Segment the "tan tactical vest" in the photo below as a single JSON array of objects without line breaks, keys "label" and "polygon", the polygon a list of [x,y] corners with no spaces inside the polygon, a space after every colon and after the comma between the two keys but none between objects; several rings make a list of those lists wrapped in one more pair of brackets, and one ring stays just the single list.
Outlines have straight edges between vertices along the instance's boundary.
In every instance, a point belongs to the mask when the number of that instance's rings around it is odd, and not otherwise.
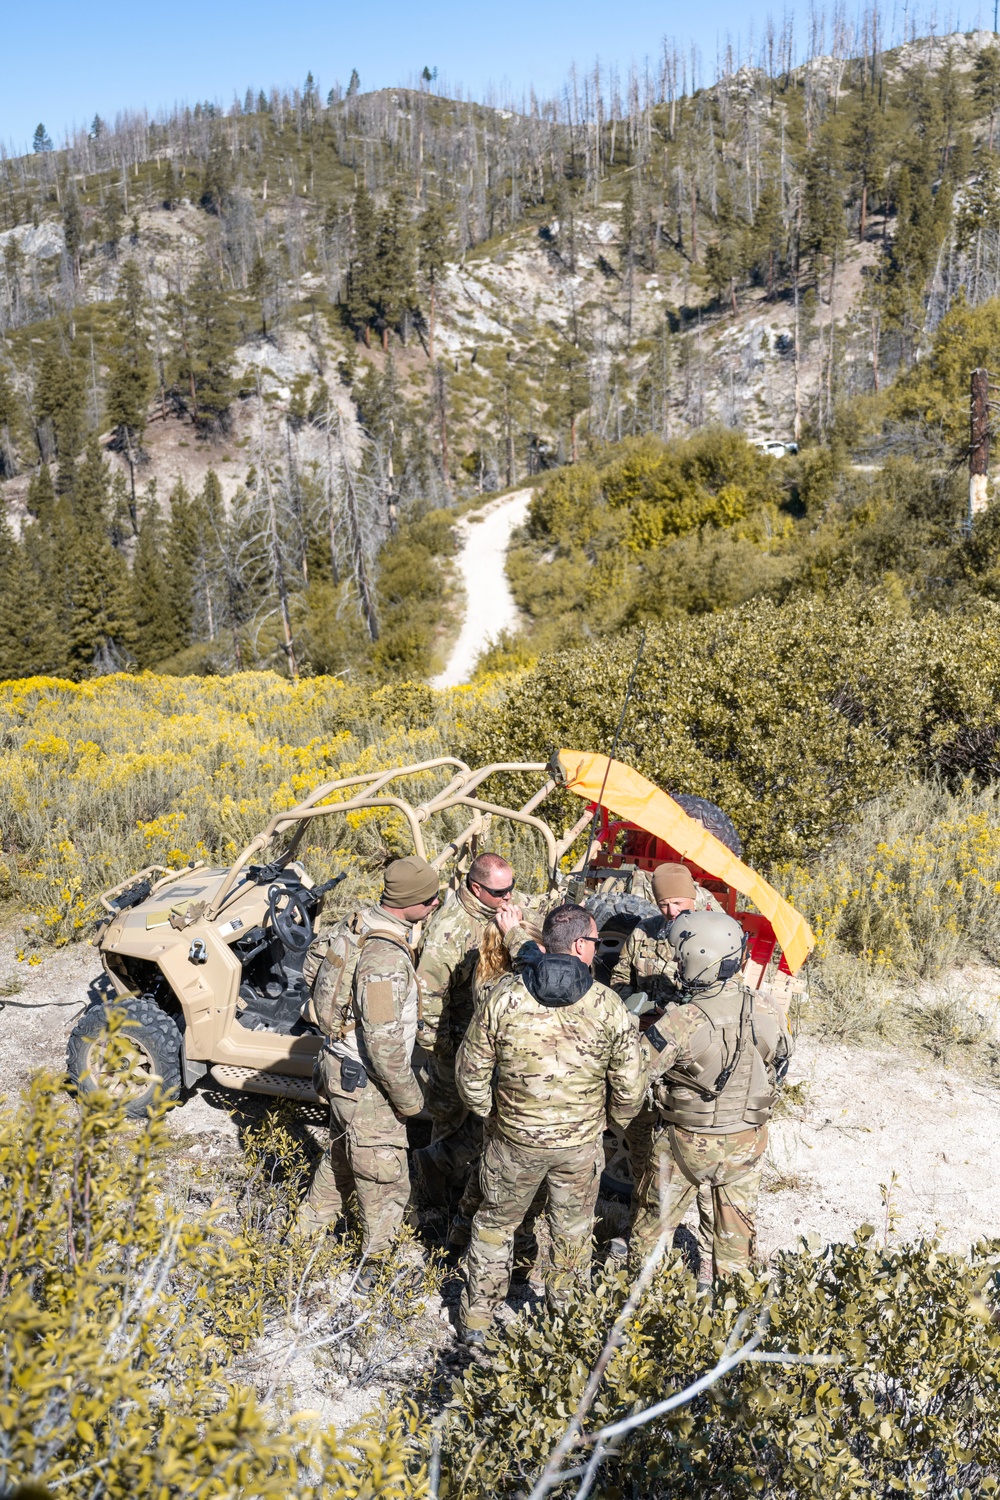
[{"label": "tan tactical vest", "polygon": [[405,954],[410,972],[410,986],[403,1005],[402,1023],[409,1050],[414,1048],[420,1017],[420,1001],[413,963],[413,951],[396,927],[386,921],[379,921],[378,911],[362,910],[335,925],[324,937],[321,959],[316,967],[316,944],[302,970],[308,983],[315,975],[304,1014],[311,1024],[317,1025],[329,1040],[330,1048],[336,1055],[367,1063],[366,1052],[357,1034],[358,1024],[354,980],[361,954],[367,943],[375,938],[391,943]]},{"label": "tan tactical vest", "polygon": [[768,1123],[778,1094],[773,1065],[778,1039],[778,1020],[755,1007],[753,992],[741,984],[729,983],[717,995],[689,1001],[687,1006],[702,1013],[705,1022],[694,1032],[690,1045],[691,1059],[670,1069],[654,1082],[654,1099],[665,1122],[698,1133],[725,1134]]}]

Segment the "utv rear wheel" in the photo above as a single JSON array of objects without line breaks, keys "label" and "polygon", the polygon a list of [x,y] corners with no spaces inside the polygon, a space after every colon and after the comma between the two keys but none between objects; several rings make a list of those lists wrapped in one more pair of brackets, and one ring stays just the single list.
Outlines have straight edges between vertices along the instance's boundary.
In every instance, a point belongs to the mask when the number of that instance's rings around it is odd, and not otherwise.
[{"label": "utv rear wheel", "polygon": [[[102,1089],[123,1103],[126,1115],[137,1119],[147,1117],[156,1098],[175,1098],[180,1094],[182,1082],[180,1059],[181,1034],[174,1020],[149,996],[110,1005],[96,1005],[87,1010],[74,1027],[67,1045],[67,1072],[81,1095]],[[108,1020],[111,1013],[124,1018],[122,1026],[109,1030]]]},{"label": "utv rear wheel", "polygon": [[584,904],[593,917],[598,928],[599,940],[595,955],[594,974],[602,982],[608,984],[622,948],[633,929],[643,918],[659,916],[656,906],[639,897],[626,893],[611,895],[596,894],[587,898]]}]

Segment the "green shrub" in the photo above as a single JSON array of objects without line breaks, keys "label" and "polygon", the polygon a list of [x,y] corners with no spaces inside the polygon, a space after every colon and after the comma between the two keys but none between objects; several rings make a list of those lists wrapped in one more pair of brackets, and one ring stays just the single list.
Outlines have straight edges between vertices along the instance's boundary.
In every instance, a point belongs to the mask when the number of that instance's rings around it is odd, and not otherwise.
[{"label": "green shrub", "polygon": [[333,1280],[352,1255],[332,1242],[310,1261],[311,1247],[273,1232],[288,1208],[256,1169],[288,1151],[275,1137],[255,1143],[247,1169],[260,1196],[248,1237],[224,1232],[214,1216],[180,1205],[162,1117],[139,1129],[124,1122],[119,1104],[100,1092],[70,1102],[56,1077],[38,1075],[18,1109],[0,1122],[0,1492],[25,1480],[45,1484],[67,1500],[158,1496],[244,1497],[413,1496],[423,1489],[425,1440],[413,1408],[377,1414],[346,1436],[268,1410],[234,1373],[236,1361],[274,1317],[285,1341],[295,1338],[295,1300],[317,1280],[331,1296]]},{"label": "green shrub", "polygon": [[[623,729],[622,757],[662,787],[710,797],[733,818],[752,861],[761,868],[814,854],[870,800],[892,786],[948,763],[958,745],[995,728],[1000,690],[1000,610],[984,602],[975,616],[914,618],[895,609],[892,598],[851,588],[823,597],[793,600],[782,606],[760,599],[727,614],[650,627],[636,689]],[[544,759],[561,747],[609,751],[640,639],[634,632],[546,658],[510,687],[504,699],[470,725],[462,754],[474,760]]]},{"label": "green shrub", "polygon": [[[997,1494],[1000,1474],[1000,1331],[996,1322],[1000,1244],[982,1243],[968,1256],[945,1254],[929,1242],[890,1249],[864,1225],[851,1244],[781,1253],[768,1279],[733,1281],[711,1312],[677,1260],[662,1268],[610,1365],[585,1428],[593,1432],[684,1387],[717,1363],[743,1309],[771,1309],[763,1351],[835,1355],[840,1363],[815,1365],[743,1364],[695,1401],[628,1435],[606,1458],[594,1493],[608,1497],[641,1496],[667,1500],[790,1500],[846,1500],[859,1496],[977,1497]],[[623,1275],[603,1279],[560,1318],[521,1318],[495,1337],[497,1349],[490,1369],[473,1369],[456,1388],[444,1441],[447,1493],[472,1499],[525,1494],[567,1424],[627,1289]],[[590,1448],[570,1454],[566,1467],[587,1459]]]}]

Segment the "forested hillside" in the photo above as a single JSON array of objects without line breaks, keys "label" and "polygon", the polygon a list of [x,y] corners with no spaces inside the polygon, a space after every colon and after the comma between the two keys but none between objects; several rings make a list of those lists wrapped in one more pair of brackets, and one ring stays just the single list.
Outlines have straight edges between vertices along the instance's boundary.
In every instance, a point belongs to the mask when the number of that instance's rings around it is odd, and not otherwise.
[{"label": "forested hillside", "polygon": [[[530,551],[512,564],[521,604],[559,640],[563,617],[596,609],[595,629],[806,585],[844,567],[829,562],[831,497],[839,520],[876,508],[909,507],[898,547],[921,548],[930,525],[947,549],[958,503],[944,477],[960,451],[964,395],[954,381],[927,406],[917,379],[955,302],[976,309],[997,293],[1000,270],[1000,183],[995,146],[1000,52],[992,33],[956,34],[883,50],[877,18],[851,32],[838,20],[829,50],[816,30],[812,60],[795,67],[791,32],[769,29],[752,59],[728,57],[717,81],[699,88],[674,46],[643,75],[572,74],[559,100],[498,108],[417,90],[321,92],[311,77],[294,93],[252,91],[226,109],[206,103],[153,120],[140,111],[93,124],[57,150],[41,124],[30,157],[0,161],[0,482],[5,502],[0,672],[87,675],[121,666],[427,674],[445,627],[451,509],[462,500],[569,462],[563,499],[588,576],[532,567],[571,545],[543,504],[532,513]],[[606,444],[626,440],[683,440],[653,486],[632,476],[609,503],[626,530],[576,528],[574,509],[619,463]],[[710,421],[750,437],[799,438],[807,451],[782,475],[725,435],[682,442]],[[698,442],[725,454],[719,485],[750,485],[743,499],[705,510]],[[614,582],[645,546],[657,554],[638,594]],[[686,520],[665,525],[655,486],[677,497]],[[703,538],[722,527],[713,563]]]}]

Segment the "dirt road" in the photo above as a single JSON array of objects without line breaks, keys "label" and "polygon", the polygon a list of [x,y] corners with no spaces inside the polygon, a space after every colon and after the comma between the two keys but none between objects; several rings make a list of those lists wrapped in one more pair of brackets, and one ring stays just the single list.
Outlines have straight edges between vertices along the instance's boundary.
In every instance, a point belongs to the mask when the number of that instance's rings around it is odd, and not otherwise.
[{"label": "dirt road", "polygon": [[506,555],[513,530],[525,521],[532,492],[529,488],[504,496],[457,522],[461,545],[456,566],[466,595],[465,613],[461,631],[444,670],[431,681],[431,686],[438,689],[460,685],[470,679],[478,657],[503,631],[517,626],[517,610],[504,572]]}]

